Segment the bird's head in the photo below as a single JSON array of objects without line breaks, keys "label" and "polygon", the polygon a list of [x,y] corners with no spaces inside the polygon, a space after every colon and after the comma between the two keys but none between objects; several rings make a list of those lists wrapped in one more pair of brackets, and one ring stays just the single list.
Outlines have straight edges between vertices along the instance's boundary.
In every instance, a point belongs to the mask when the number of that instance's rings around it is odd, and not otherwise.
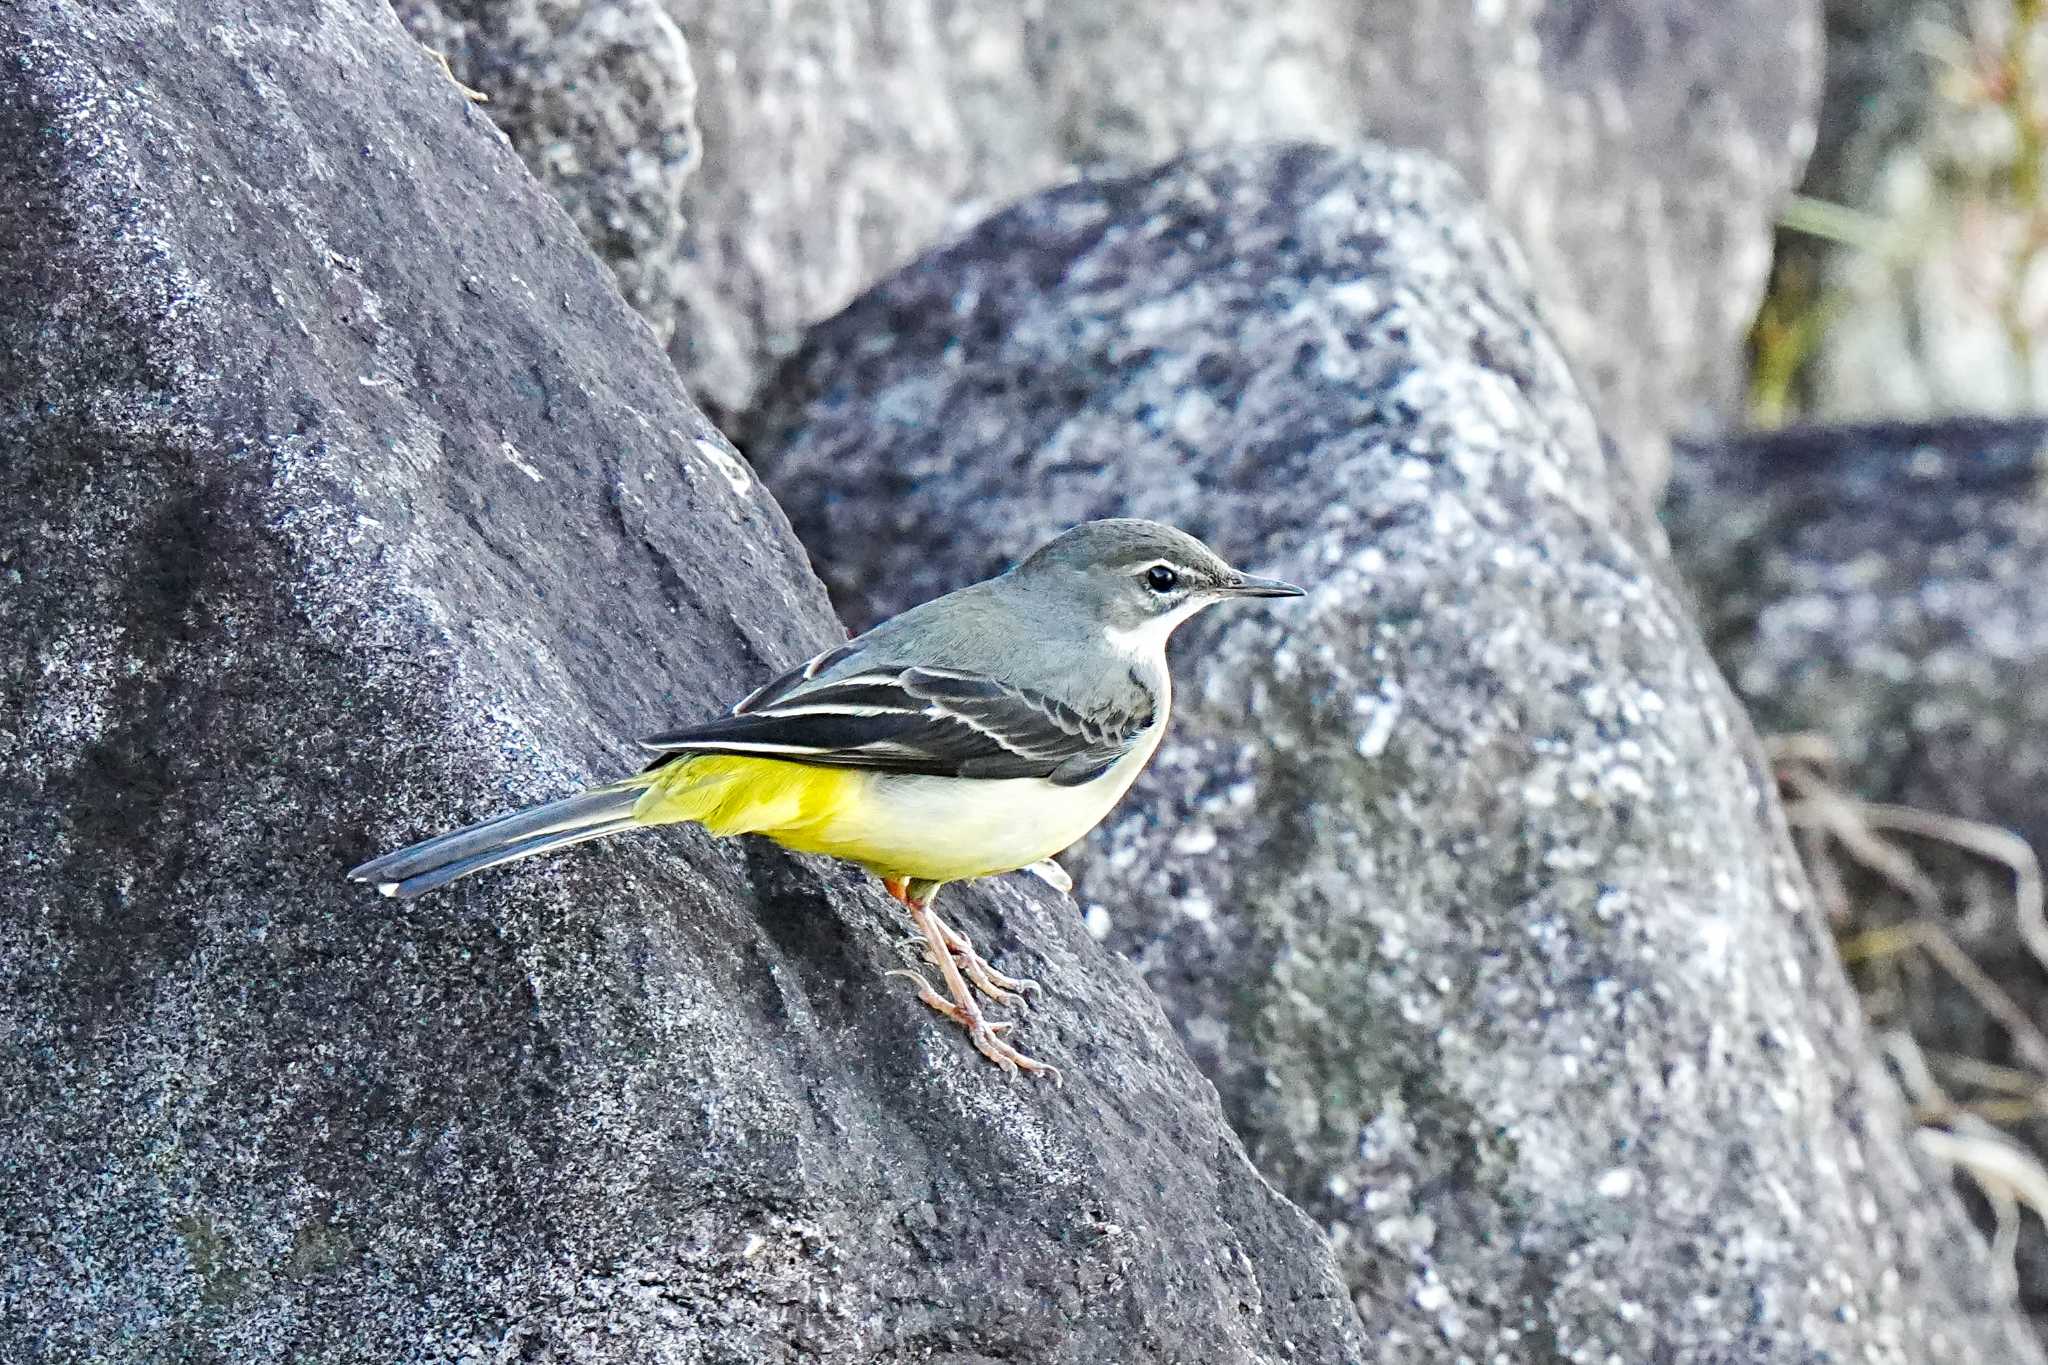
[{"label": "bird's head", "polygon": [[1197,538],[1160,523],[1136,519],[1104,519],[1075,526],[1038,549],[1011,572],[1022,586],[1063,595],[1072,609],[1098,622],[1113,645],[1135,654],[1161,649],[1175,627],[1210,604],[1244,598],[1302,596],[1304,590],[1279,580],[1257,577],[1235,569]]}]

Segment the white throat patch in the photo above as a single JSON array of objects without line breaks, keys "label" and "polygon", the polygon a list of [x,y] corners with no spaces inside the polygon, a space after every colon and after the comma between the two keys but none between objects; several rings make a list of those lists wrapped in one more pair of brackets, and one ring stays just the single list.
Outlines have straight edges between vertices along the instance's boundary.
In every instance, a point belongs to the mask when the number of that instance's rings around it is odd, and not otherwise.
[{"label": "white throat patch", "polygon": [[1194,597],[1164,615],[1153,617],[1130,629],[1111,627],[1105,629],[1105,638],[1113,650],[1134,661],[1150,661],[1162,658],[1167,641],[1175,629],[1187,619],[1212,603],[1212,598]]}]

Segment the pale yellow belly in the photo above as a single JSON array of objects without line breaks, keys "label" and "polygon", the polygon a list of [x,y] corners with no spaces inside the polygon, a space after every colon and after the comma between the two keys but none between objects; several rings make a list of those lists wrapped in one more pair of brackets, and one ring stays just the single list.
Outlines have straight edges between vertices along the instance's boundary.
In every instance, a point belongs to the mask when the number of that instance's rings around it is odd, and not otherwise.
[{"label": "pale yellow belly", "polygon": [[881,875],[945,882],[989,875],[1027,866],[1065,850],[1094,828],[1123,796],[1158,744],[1157,730],[1100,777],[1082,786],[1061,787],[1037,778],[973,780],[886,774],[871,775],[861,799],[843,804],[831,817],[788,843],[858,862]]},{"label": "pale yellow belly", "polygon": [[647,788],[634,813],[642,824],[696,821],[718,835],[760,834],[797,851],[827,854],[858,863],[881,875],[944,882],[1006,872],[1048,858],[1073,844],[1095,826],[1123,796],[1156,747],[1162,727],[1156,727],[1133,750],[1090,784],[1062,787],[1041,779],[955,779],[807,765],[789,760],[722,755],[686,760],[629,780],[629,785]]}]

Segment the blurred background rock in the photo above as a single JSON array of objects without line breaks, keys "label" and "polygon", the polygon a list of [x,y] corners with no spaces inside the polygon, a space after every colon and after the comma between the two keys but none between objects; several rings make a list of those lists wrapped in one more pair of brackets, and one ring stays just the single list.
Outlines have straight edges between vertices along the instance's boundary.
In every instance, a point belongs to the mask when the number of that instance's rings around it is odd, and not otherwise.
[{"label": "blurred background rock", "polygon": [[1825,87],[1814,154],[1781,222],[1771,282],[1750,337],[1750,433],[1698,441],[1682,451],[1664,517],[1715,653],[1775,749],[1806,859],[1830,904],[1843,952],[1925,1118],[1999,1144],[2010,1182],[1991,1174],[1972,1194],[2003,1255],[2016,1252],[2023,1299],[2039,1321],[2048,1311],[2048,1244],[2038,1220],[2048,1187],[2037,1159],[2048,1149],[2048,930],[2041,918],[2040,850],[2048,847],[2048,466],[2042,409],[2048,393],[2048,7],[2035,0],[1828,0]]},{"label": "blurred background rock", "polygon": [[2038,341],[2048,324],[2048,192],[2042,162],[2048,143],[2048,9],[2036,0],[1828,0],[1826,88],[1817,141],[1799,195],[1786,212],[1769,292],[1752,335],[1752,410],[1759,421],[2008,413],[2036,409],[2048,383],[2048,353]]},{"label": "blurred background rock", "polygon": [[[540,176],[563,197],[665,340],[695,397],[721,422],[746,408],[775,360],[877,278],[1008,200],[1102,163],[1135,167],[1216,142],[1301,137],[1344,146],[1373,138],[1439,153],[1462,171],[1518,236],[1549,325],[1571,356],[1609,432],[1650,489],[1662,481],[1671,431],[1718,427],[1737,410],[1742,386],[1739,347],[1769,267],[1766,225],[1812,143],[1820,38],[1812,4],[1732,0],[1706,21],[1689,0],[1498,0],[1450,7],[1423,0],[1092,4],[1087,0],[911,0],[881,6],[798,0],[756,5],[644,0],[398,0],[400,16],[470,84],[508,102],[494,114]],[[686,137],[666,130],[685,79],[649,70],[682,44],[658,43],[621,85],[597,69],[615,36],[662,26],[661,14],[686,36],[696,83],[695,126],[717,155],[686,165]],[[591,172],[607,165],[627,172],[600,189]]]}]

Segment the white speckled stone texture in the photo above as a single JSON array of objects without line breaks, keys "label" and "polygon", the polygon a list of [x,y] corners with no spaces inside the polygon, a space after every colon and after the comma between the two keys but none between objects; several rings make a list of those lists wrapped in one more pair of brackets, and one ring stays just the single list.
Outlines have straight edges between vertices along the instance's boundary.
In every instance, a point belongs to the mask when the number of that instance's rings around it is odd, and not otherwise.
[{"label": "white speckled stone texture", "polygon": [[906,268],[810,335],[744,439],[848,613],[861,620],[997,565],[1049,529],[1100,514],[1146,515],[1186,525],[1238,562],[1309,586],[1305,602],[1204,616],[1178,642],[1179,713],[1154,768],[1107,827],[1067,861],[1092,924],[1144,969],[1263,1169],[1329,1230],[1380,1361],[2003,1362],[2041,1359],[2023,1318],[1989,1292],[1984,1253],[1939,1168],[1919,1159],[1792,854],[1746,718],[1716,670],[1502,237],[1476,198],[1440,163],[1408,153],[1289,146],[1205,154],[1027,200]]}]

